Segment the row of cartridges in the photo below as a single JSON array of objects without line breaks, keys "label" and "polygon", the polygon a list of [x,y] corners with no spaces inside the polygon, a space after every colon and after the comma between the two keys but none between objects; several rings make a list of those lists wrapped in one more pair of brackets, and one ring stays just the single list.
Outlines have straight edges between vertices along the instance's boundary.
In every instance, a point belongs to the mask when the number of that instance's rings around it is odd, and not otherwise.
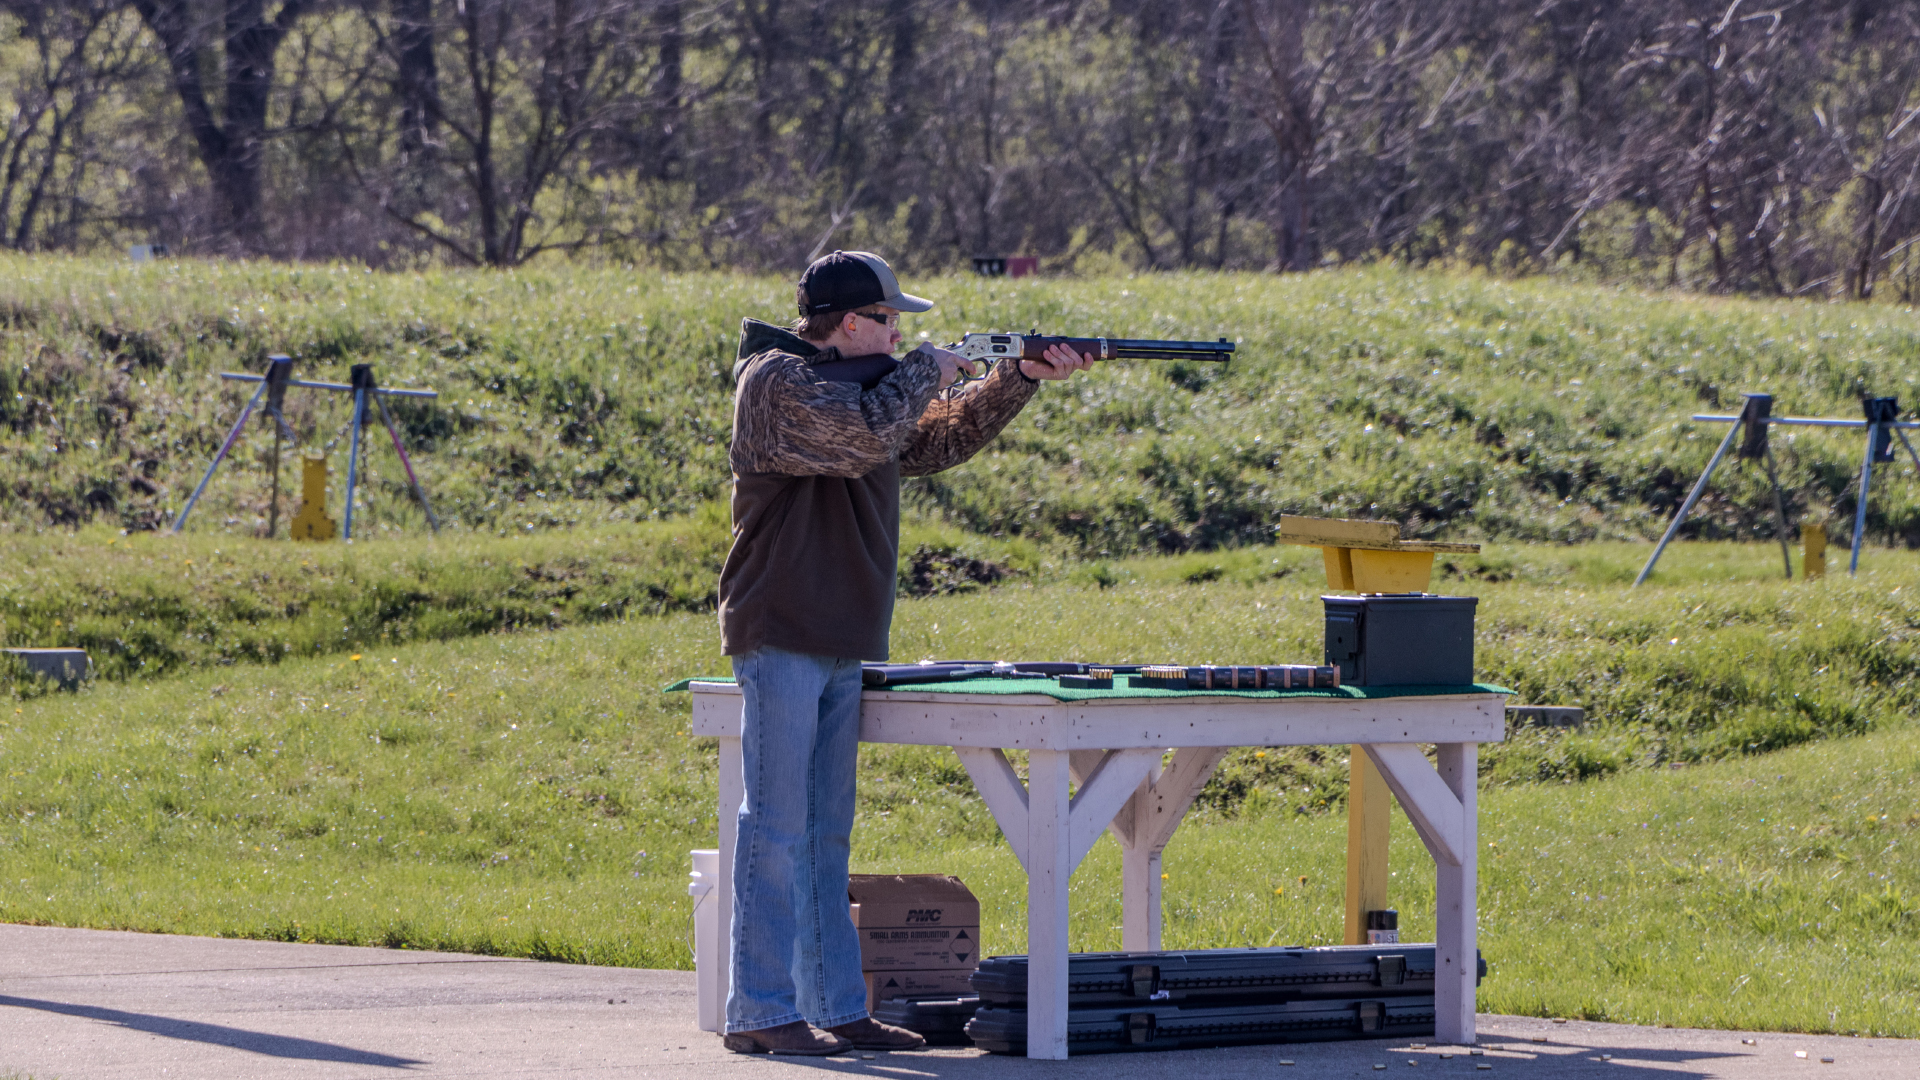
[{"label": "row of cartridges", "polygon": [[[1258,690],[1328,689],[1340,687],[1338,666],[1307,665],[1235,666],[1201,665],[1190,666],[1146,665],[1128,678],[1130,687],[1159,689]],[[1111,686],[1112,670],[1088,669],[1087,678],[1091,684],[1104,676],[1107,687]],[[1067,678],[1062,676],[1061,685],[1069,685]]]}]

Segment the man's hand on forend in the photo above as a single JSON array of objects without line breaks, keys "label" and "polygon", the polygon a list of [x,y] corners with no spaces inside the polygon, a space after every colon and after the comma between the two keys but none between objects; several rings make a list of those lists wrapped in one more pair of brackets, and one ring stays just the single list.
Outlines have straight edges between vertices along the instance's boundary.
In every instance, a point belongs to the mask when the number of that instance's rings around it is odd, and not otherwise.
[{"label": "man's hand on forend", "polygon": [[1076,371],[1085,370],[1095,362],[1095,356],[1076,352],[1063,344],[1055,344],[1046,349],[1041,360],[1023,360],[1019,362],[1021,372],[1031,379],[1040,380],[1066,380]]}]

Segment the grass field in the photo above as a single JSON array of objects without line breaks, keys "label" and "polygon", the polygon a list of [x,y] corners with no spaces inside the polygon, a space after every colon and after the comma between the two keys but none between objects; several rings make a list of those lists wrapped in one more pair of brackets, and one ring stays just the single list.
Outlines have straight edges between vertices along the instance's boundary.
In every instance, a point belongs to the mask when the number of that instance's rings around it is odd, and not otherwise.
[{"label": "grass field", "polygon": [[[1491,760],[1500,781],[1592,776],[1641,765],[1706,760],[1885,727],[1914,708],[1920,559],[1907,552],[1872,550],[1860,581],[1780,582],[1777,547],[1695,542],[1674,547],[1648,587],[1626,590],[1650,549],[1642,543],[1570,546],[1507,544],[1439,563],[1436,587],[1481,596],[1479,670],[1535,703],[1581,705],[1603,723],[1573,738],[1521,739]],[[695,519],[503,538],[470,535],[390,540],[364,546],[275,544],[242,537],[119,535],[104,531],[0,539],[0,644],[88,647],[106,680],[159,677],[179,670],[352,653],[420,641],[611,622],[664,612],[708,609],[726,534],[716,514]],[[933,586],[957,589],[929,630],[903,621],[895,634],[896,651],[912,658],[986,651],[1002,655],[1009,626],[1040,633],[1050,619],[1070,627],[1070,650],[1088,658],[1170,659],[1140,652],[1156,619],[1203,635],[1184,653],[1290,663],[1319,656],[1317,599],[1325,581],[1315,548],[1267,547],[1089,562],[1059,548],[973,536],[920,523],[906,528],[900,577],[907,585],[918,553],[939,552],[949,568],[980,558],[1012,574],[990,591],[961,576]],[[1123,594],[1146,606],[1135,624],[1113,625],[1097,606]],[[1231,800],[1250,790],[1236,767],[1227,769],[1218,791]],[[17,678],[4,685],[14,697],[45,693],[46,686]],[[1322,772],[1290,752],[1264,766]],[[1209,583],[1242,599],[1221,604]],[[1086,613],[1056,610],[1068,600]]]},{"label": "grass field", "polygon": [[[1232,366],[1120,362],[1041,396],[991,450],[966,467],[908,485],[911,505],[976,535],[1031,538],[1098,558],[1262,542],[1281,511],[1380,516],[1407,522],[1415,533],[1539,540],[1643,537],[1656,531],[1725,429],[1687,421],[1693,411],[1734,409],[1742,389],[1775,393],[1781,413],[1857,415],[1860,393],[1899,394],[1912,406],[1920,376],[1920,337],[1912,313],[1891,307],[1709,299],[1378,268],[1295,275],[1189,274],[1087,280],[943,278],[913,285],[942,304],[908,328],[939,342],[976,328],[1239,341]],[[686,514],[724,493],[733,349],[740,317],[787,318],[789,281],[592,268],[381,275],[350,268],[0,256],[0,528],[24,529],[97,520],[136,530],[168,523],[239,409],[244,389],[215,377],[287,351],[305,376],[342,380],[350,363],[373,362],[385,383],[438,388],[437,404],[400,404],[398,416],[442,516],[456,529],[500,533]],[[1858,447],[1847,435],[1802,430],[1778,436],[1793,513],[1850,513]],[[253,437],[211,487],[192,528],[218,534],[251,534],[265,522],[265,440]],[[1771,528],[1758,469],[1728,469],[1696,526],[1701,536],[1750,537]],[[421,530],[392,453],[375,441],[359,528],[365,539]],[[1871,506],[1874,537],[1920,540],[1920,504],[1904,462]],[[346,417],[345,397],[298,393],[289,414],[311,449],[333,440]]]},{"label": "grass field", "polygon": [[[687,965],[686,850],[713,842],[713,749],[686,736],[687,697],[656,692],[677,676],[722,671],[709,616],[683,613],[534,633],[494,634],[183,672],[12,702],[0,716],[0,920],[478,951],[652,967]],[[1915,558],[1873,550],[1860,581],[1768,582],[1768,550],[1697,544],[1674,551],[1670,584],[1622,592],[1645,547],[1491,550],[1470,584],[1482,598],[1482,676],[1521,685],[1523,699],[1588,704],[1597,723],[1577,736],[1530,734],[1486,752],[1482,921],[1492,970],[1482,1008],[1651,1022],[1920,1036],[1920,902],[1911,833],[1920,822],[1920,737],[1909,720]],[[894,635],[898,653],[1300,660],[1311,654],[1321,580],[1286,550],[1221,556],[1113,562],[1093,584],[1065,565],[1047,582],[903,602]],[[1339,933],[1344,749],[1235,753],[1168,854],[1170,946],[1326,942]],[[990,951],[1020,950],[1024,887],[958,762],[946,750],[866,747],[856,857],[860,869],[958,872],[981,895]],[[1117,854],[1105,840],[1074,880],[1076,949],[1117,944]],[[1410,938],[1430,934],[1430,863],[1399,821],[1394,892]]]},{"label": "grass field", "polygon": [[[0,669],[0,920],[453,949],[599,963],[688,965],[686,851],[713,843],[713,749],[687,735],[688,700],[657,689],[682,675],[724,672],[709,607],[727,535],[723,508],[733,343],[740,316],[785,317],[786,281],[597,269],[375,276],[355,268],[0,258],[0,645],[85,645],[102,677],[73,695]],[[1046,393],[977,461],[909,487],[895,655],[1299,663],[1320,656],[1319,553],[1265,544],[1281,511],[1403,519],[1412,535],[1487,538],[1483,554],[1441,559],[1436,588],[1480,597],[1477,671],[1530,703],[1584,706],[1592,722],[1577,733],[1524,730],[1483,752],[1485,1009],[1635,1021],[1920,1036],[1920,870],[1909,855],[1920,819],[1920,553],[1869,547],[1859,579],[1780,582],[1777,547],[1689,539],[1644,589],[1627,590],[1655,533],[1724,430],[1685,419],[1764,389],[1783,413],[1848,415],[1862,392],[1920,400],[1920,329],[1904,309],[1688,298],[1375,268],[1302,275],[1180,275],[1102,280],[936,280],[915,286],[943,303],[912,329],[938,341],[987,327],[1241,341],[1233,366],[1116,364]],[[1168,857],[1170,946],[1326,942],[1339,932],[1345,749],[1238,750],[1224,763]],[[242,400],[216,372],[257,366],[270,350],[294,353],[303,376],[344,380],[349,363],[375,362],[384,383],[436,386],[441,401],[397,410],[448,530],[429,538],[392,462],[376,445],[355,545],[264,542],[264,443],[245,442],[182,538],[161,534]],[[861,869],[958,872],[981,895],[989,950],[1021,949],[1021,877],[959,764],[947,750],[866,747],[855,855]],[[1793,514],[1851,513],[1852,436],[1778,432]],[[1075,879],[1075,948],[1118,944],[1117,854],[1104,840]],[[1770,536],[1757,469],[1730,467],[1700,509],[1695,537]],[[1920,492],[1899,463],[1876,481],[1871,537],[1900,548],[1920,542]],[[1395,825],[1395,897],[1413,939],[1430,933],[1431,867],[1403,820]],[[345,401],[298,396],[289,415],[312,449],[338,433]]]},{"label": "grass field", "polygon": [[[299,544],[212,533],[129,533],[97,525],[70,532],[0,533],[0,647],[86,647],[103,679],[154,677],[187,667],[264,662],[422,640],[446,640],[499,631],[540,630],[668,612],[713,610],[718,572],[730,541],[725,507],[707,503],[687,518],[497,536],[464,531],[438,536],[389,537],[370,544]],[[1026,583],[1061,579],[1079,566],[1060,548],[984,538],[927,522],[909,522],[904,529],[899,583],[911,595],[977,589],[979,577],[1006,574]]]},{"label": "grass field", "polygon": [[540,630],[663,612],[711,609],[718,568],[729,539],[724,517],[710,512],[693,519],[498,538],[470,533],[393,540],[371,545],[273,543],[215,534],[128,534],[97,527],[74,532],[0,535],[0,644],[27,647],[55,645],[87,648],[102,679],[155,677],[183,668],[281,660],[419,640],[447,640],[500,631]]}]

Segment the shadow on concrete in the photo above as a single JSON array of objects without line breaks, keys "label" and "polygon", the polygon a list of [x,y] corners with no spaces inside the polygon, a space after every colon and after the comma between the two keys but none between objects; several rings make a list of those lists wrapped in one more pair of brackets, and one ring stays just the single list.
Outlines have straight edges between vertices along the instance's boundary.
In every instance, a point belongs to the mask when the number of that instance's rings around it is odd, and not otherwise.
[{"label": "shadow on concrete", "polygon": [[1509,1071],[1518,1069],[1521,1075],[1560,1075],[1586,1075],[1585,1069],[1614,1076],[1620,1070],[1642,1069],[1656,1071],[1663,1077],[1703,1078],[1722,1074],[1704,1067],[1708,1063],[1732,1059],[1751,1058],[1751,1054],[1695,1049],[1636,1047],[1629,1044],[1589,1045],[1575,1039],[1564,1039],[1545,1045],[1522,1045],[1495,1039],[1481,1045],[1499,1056],[1485,1059]]},{"label": "shadow on concrete", "polygon": [[95,1020],[165,1037],[232,1048],[274,1057],[405,1069],[425,1062],[311,1040],[166,1017],[99,1007],[0,995],[0,1005],[36,1010]]},{"label": "shadow on concrete", "polygon": [[[1223,1048],[1199,1048],[1074,1055],[1066,1061],[1028,1062],[1021,1056],[912,1052],[876,1055],[876,1063],[909,1070],[917,1080],[1003,1080],[1011,1062],[1046,1076],[1114,1080],[1174,1075],[1209,1076],[1269,1075],[1282,1059],[1301,1067],[1301,1077],[1322,1075],[1326,1069],[1368,1070],[1376,1063],[1403,1066],[1414,1059],[1429,1065],[1471,1068],[1465,1050],[1433,1046],[1415,1050],[1404,1043],[1355,1041],[1332,1043],[1281,1043]],[[1470,1061],[1489,1063],[1504,1077],[1551,1077],[1555,1080],[1656,1075],[1663,1080],[1701,1080],[1726,1074],[1706,1067],[1708,1062],[1749,1056],[1742,1053],[1608,1045],[1593,1048],[1571,1040],[1523,1047],[1498,1040],[1484,1046],[1490,1053]],[[849,1058],[860,1059],[857,1052],[830,1058],[781,1057],[770,1059],[789,1067],[811,1067],[823,1073],[846,1073]],[[1442,1052],[1452,1055],[1453,1061],[1436,1060]]]}]

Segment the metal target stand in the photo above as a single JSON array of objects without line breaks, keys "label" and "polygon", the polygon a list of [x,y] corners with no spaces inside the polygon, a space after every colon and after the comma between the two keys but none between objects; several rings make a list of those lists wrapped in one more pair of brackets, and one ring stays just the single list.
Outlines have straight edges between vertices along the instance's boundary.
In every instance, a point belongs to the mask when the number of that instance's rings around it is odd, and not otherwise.
[{"label": "metal target stand", "polygon": [[376,385],[371,364],[355,364],[350,369],[350,384],[296,380],[291,377],[292,361],[287,355],[269,355],[266,375],[221,372],[221,379],[260,384],[221,444],[207,470],[174,523],[171,532],[180,533],[197,502],[264,397],[266,414],[275,421],[268,537],[272,538],[278,522],[279,466],[282,438],[297,445],[298,439],[282,413],[286,390],[290,387],[352,393],[354,398],[348,429],[351,435],[342,538],[350,541],[364,430],[369,399],[374,404],[406,473],[411,490],[425,512],[432,532],[438,532],[438,523],[401,440],[384,399],[390,397],[437,399],[437,391],[383,387]]},{"label": "metal target stand", "polygon": [[1904,432],[1920,427],[1920,423],[1899,421],[1898,397],[1862,398],[1863,419],[1771,417],[1772,395],[1746,393],[1742,411],[1736,415],[1694,414],[1692,421],[1733,424],[1633,584],[1637,587],[1646,579],[1702,494],[1719,463],[1743,428],[1746,435],[1737,457],[1741,459],[1763,458],[1774,495],[1780,542],[1787,579],[1793,577],[1786,535],[1784,500],[1767,434],[1771,425],[1868,429],[1859,478],[1860,493],[1856,504],[1848,574],[1856,575],[1866,519],[1873,465],[1897,460],[1891,443],[1896,436],[1920,472],[1920,456]]}]

